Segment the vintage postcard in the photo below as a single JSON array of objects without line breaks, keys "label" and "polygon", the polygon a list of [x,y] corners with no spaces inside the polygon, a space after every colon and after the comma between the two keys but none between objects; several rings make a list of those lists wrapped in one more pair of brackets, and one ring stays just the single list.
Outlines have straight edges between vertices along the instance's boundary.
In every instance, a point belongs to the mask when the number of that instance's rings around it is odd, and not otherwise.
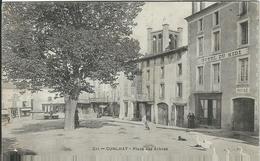
[{"label": "vintage postcard", "polygon": [[2,88],[1,119],[2,125],[1,160],[6,161],[256,161],[260,159],[259,146],[260,69],[259,40],[259,1],[135,1],[3,1],[2,6],[2,43],[1,80]]}]

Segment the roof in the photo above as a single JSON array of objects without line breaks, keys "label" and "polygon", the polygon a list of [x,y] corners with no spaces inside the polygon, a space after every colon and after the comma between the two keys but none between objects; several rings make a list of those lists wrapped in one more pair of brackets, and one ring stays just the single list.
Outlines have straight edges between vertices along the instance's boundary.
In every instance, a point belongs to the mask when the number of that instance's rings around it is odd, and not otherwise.
[{"label": "roof", "polygon": [[204,9],[197,12],[185,18],[187,21],[190,21],[197,17],[199,17],[212,10],[214,10],[231,2],[217,2],[205,8]]},{"label": "roof", "polygon": [[185,51],[189,50],[188,49],[188,46],[183,46],[181,47],[180,47],[176,49],[166,51],[158,54],[152,55],[147,55],[136,60],[137,61],[141,61],[149,59],[151,59],[159,57],[168,55],[178,53]]}]

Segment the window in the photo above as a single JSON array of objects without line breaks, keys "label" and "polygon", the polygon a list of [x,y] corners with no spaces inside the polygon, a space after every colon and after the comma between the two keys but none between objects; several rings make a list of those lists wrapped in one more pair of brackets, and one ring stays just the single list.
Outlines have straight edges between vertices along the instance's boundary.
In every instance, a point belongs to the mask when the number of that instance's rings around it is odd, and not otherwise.
[{"label": "window", "polygon": [[203,56],[204,42],[204,38],[203,37],[199,37],[198,40],[198,54],[199,56]]},{"label": "window", "polygon": [[161,61],[160,64],[163,65],[164,65],[164,57],[161,57]]},{"label": "window", "polygon": [[163,51],[163,47],[162,44],[163,38],[162,34],[159,34],[158,37],[159,37],[158,42],[158,52],[162,52]]},{"label": "window", "polygon": [[148,59],[146,62],[146,66],[149,67],[150,67],[150,61]]},{"label": "window", "polygon": [[165,84],[160,84],[160,98],[164,98],[165,96]]},{"label": "window", "polygon": [[199,66],[201,67],[198,67],[198,83],[199,85],[203,85],[203,76],[204,78],[203,73],[203,66]]},{"label": "window", "polygon": [[248,10],[248,2],[243,1],[245,2],[240,2],[240,16],[247,14]]},{"label": "window", "polygon": [[215,12],[214,15],[213,21],[214,19],[214,25],[219,25],[219,12]]},{"label": "window", "polygon": [[169,36],[169,47],[170,49],[174,49],[177,48],[177,35],[174,35],[174,37],[171,33]]},{"label": "window", "polygon": [[239,59],[239,71],[238,76],[239,80],[238,78],[239,83],[247,83],[248,81],[248,74],[249,76],[248,71],[248,58],[241,58],[243,59]]},{"label": "window", "polygon": [[219,84],[220,82],[220,64],[218,63],[216,64],[211,65],[213,66],[213,84]]},{"label": "window", "polygon": [[198,22],[198,28],[199,30],[197,31],[202,31],[203,29],[203,19],[199,19]]},{"label": "window", "polygon": [[52,101],[52,97],[48,97],[48,101]]},{"label": "window", "polygon": [[23,101],[22,104],[23,107],[27,107],[28,104],[27,101]]},{"label": "window", "polygon": [[165,74],[164,68],[162,65],[161,70],[161,78],[164,78],[164,72]]},{"label": "window", "polygon": [[177,48],[178,44],[177,39],[177,35],[175,35],[174,38],[174,49]]},{"label": "window", "polygon": [[241,42],[240,43],[241,45],[248,44],[248,21],[245,22],[241,23],[240,22],[241,34]]},{"label": "window", "polygon": [[182,83],[177,83],[177,97],[182,97]]},{"label": "window", "polygon": [[179,63],[178,66],[178,75],[181,76],[182,74],[182,63]]},{"label": "window", "polygon": [[150,70],[147,70],[147,79],[149,82],[150,78]]},{"label": "window", "polygon": [[213,32],[213,51],[216,52],[220,50],[220,31],[217,31]]},{"label": "window", "polygon": [[153,53],[156,53],[157,51],[157,37],[155,36],[153,36]]},{"label": "window", "polygon": [[147,95],[149,99],[150,97],[150,86],[148,84],[147,89]]}]

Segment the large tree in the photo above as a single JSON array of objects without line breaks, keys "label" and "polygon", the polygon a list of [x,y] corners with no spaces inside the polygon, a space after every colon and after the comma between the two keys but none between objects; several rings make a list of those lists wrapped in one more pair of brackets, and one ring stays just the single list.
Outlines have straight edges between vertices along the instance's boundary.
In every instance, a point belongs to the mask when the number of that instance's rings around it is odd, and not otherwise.
[{"label": "large tree", "polygon": [[108,83],[112,84],[116,79],[118,72],[124,71],[127,76],[133,77],[135,65],[133,60],[139,56],[139,42],[131,37],[132,29],[137,24],[133,21],[140,11],[143,3],[117,2],[17,2],[7,2],[3,4],[2,18],[2,31],[3,35],[2,40],[2,66],[7,78],[15,84],[19,88],[29,89],[33,91],[37,91],[44,87],[48,87],[65,99],[65,129],[69,130],[74,129],[74,117],[78,98],[81,92],[93,92],[93,88],[87,80],[98,80],[104,83]]}]

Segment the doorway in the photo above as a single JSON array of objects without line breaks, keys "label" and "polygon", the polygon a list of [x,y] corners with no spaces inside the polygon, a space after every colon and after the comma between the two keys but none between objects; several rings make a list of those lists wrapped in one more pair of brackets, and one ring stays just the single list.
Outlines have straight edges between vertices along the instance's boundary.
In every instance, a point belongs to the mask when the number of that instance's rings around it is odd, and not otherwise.
[{"label": "doorway", "polygon": [[181,106],[177,105],[176,107],[177,117],[176,122],[176,126],[183,127],[184,123],[184,106]]},{"label": "doorway", "polygon": [[124,102],[124,106],[125,108],[124,113],[125,111],[124,116],[127,117],[128,115],[128,102]]},{"label": "doorway", "polygon": [[168,105],[164,103],[160,103],[156,106],[158,106],[158,123],[164,125],[168,125]]},{"label": "doorway", "polygon": [[146,120],[151,122],[151,105],[146,103],[145,108],[146,116]]},{"label": "doorway", "polygon": [[217,117],[217,112],[218,100],[212,99],[202,99],[198,102],[200,102],[200,123],[206,125],[211,126],[215,125],[217,120],[216,121]]},{"label": "doorway", "polygon": [[234,130],[243,131],[254,131],[254,99],[248,98],[235,98],[237,99],[233,99],[233,128]]}]

